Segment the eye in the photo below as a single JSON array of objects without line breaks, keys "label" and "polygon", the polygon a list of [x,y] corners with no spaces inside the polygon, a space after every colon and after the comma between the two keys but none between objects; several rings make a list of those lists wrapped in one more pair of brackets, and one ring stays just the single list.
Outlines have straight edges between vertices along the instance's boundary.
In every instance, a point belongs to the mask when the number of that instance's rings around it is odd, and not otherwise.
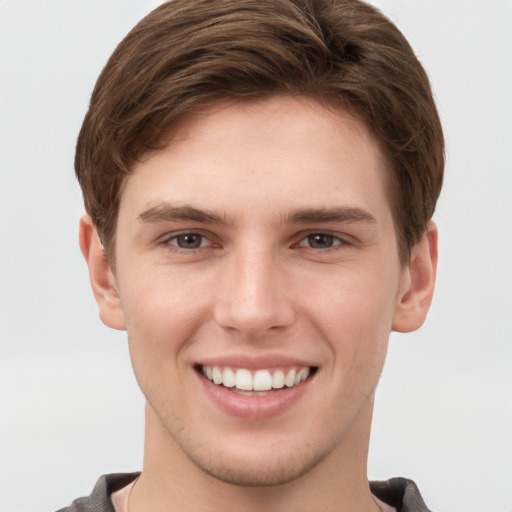
[{"label": "eye", "polygon": [[327,233],[312,233],[300,241],[298,245],[302,247],[309,247],[315,249],[328,249],[334,246],[342,244],[343,242],[340,238],[334,235]]},{"label": "eye", "polygon": [[198,233],[188,232],[175,235],[168,239],[168,243],[181,249],[189,250],[207,246],[211,245],[210,241],[204,236]]}]

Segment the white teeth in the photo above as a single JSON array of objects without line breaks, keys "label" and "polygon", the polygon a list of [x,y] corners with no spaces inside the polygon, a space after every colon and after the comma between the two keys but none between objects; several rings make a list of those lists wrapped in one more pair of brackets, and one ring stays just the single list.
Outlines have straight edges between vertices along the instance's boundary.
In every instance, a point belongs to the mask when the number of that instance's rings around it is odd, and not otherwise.
[{"label": "white teeth", "polygon": [[287,387],[292,387],[295,383],[295,381],[296,371],[293,369],[287,372],[284,383]]},{"label": "white teeth", "polygon": [[250,391],[253,389],[253,381],[252,376],[249,370],[243,369],[239,369],[236,371],[236,375],[235,384],[236,388],[241,390]]},{"label": "white teeth", "polygon": [[299,383],[305,381],[309,374],[309,368],[303,368],[296,374],[295,381],[295,385],[299,384]]},{"label": "white teeth", "polygon": [[256,395],[262,394],[273,389],[280,389],[284,387],[292,387],[306,380],[310,373],[310,367],[294,368],[290,369],[287,373],[279,369],[274,371],[265,369],[258,370],[253,373],[247,369],[240,368],[235,370],[229,367],[209,366],[203,366],[201,370],[204,376],[216,384],[226,387]]},{"label": "white teeth", "polygon": [[235,387],[235,375],[234,373],[231,369],[227,368],[223,370],[223,385],[226,387],[230,388]]},{"label": "white teeth", "polygon": [[219,367],[215,366],[213,368],[213,382],[216,384],[222,384],[223,380],[223,376],[221,371]]},{"label": "white teeth", "polygon": [[259,370],[255,372],[253,380],[253,390],[258,391],[264,391],[272,389],[272,377],[269,371],[265,370]]},{"label": "white teeth", "polygon": [[284,387],[285,379],[283,371],[279,370],[277,370],[274,374],[272,378],[272,388],[276,389],[280,389]]}]

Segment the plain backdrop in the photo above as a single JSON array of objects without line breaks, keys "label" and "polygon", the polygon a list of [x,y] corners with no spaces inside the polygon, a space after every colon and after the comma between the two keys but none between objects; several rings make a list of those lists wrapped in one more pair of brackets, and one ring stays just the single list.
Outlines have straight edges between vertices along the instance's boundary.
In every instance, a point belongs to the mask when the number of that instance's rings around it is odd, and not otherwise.
[{"label": "plain backdrop", "polygon": [[[107,58],[126,32],[159,2],[147,0],[0,0],[0,510],[43,512],[66,506],[77,496],[88,494],[102,473],[137,470],[141,467],[143,431],[143,400],[131,372],[124,333],[109,330],[100,323],[77,242],[77,222],[84,209],[73,172],[74,145],[93,85]],[[401,475],[416,479],[429,507],[438,512],[512,511],[512,99],[512,2],[508,0],[378,0],[373,1],[405,32],[431,77],[447,138],[446,184],[435,216],[440,232],[440,260],[437,291],[427,323],[417,334],[392,336],[388,359],[378,393],[369,464],[369,478],[380,479]]]}]

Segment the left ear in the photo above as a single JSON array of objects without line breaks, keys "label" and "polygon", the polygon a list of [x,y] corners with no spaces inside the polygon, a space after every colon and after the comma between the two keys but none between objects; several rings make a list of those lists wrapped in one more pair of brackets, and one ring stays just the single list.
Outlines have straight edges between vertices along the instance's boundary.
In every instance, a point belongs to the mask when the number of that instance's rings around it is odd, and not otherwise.
[{"label": "left ear", "polygon": [[412,249],[410,263],[403,269],[401,288],[393,319],[392,330],[399,332],[411,332],[419,328],[424,322],[431,304],[435,284],[438,254],[438,234],[436,226],[431,220],[422,238]]}]

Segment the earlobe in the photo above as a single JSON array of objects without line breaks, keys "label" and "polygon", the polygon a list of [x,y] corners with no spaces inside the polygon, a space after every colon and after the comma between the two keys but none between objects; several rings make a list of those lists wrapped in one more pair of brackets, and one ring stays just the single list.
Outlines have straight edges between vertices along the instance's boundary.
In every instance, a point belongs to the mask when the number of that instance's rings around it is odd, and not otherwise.
[{"label": "earlobe", "polygon": [[432,299],[435,285],[438,253],[438,234],[436,225],[431,221],[428,226],[427,230],[420,241],[412,248],[410,264],[403,270],[402,285],[393,319],[392,330],[399,332],[411,332],[419,328],[425,321]]},{"label": "earlobe", "polygon": [[126,326],[119,295],[117,289],[114,275],[107,260],[104,249],[90,215],[85,215],[80,219],[79,236],[80,248],[89,268],[89,275],[92,288],[99,310],[100,317],[104,324],[114,329],[125,330]]}]

